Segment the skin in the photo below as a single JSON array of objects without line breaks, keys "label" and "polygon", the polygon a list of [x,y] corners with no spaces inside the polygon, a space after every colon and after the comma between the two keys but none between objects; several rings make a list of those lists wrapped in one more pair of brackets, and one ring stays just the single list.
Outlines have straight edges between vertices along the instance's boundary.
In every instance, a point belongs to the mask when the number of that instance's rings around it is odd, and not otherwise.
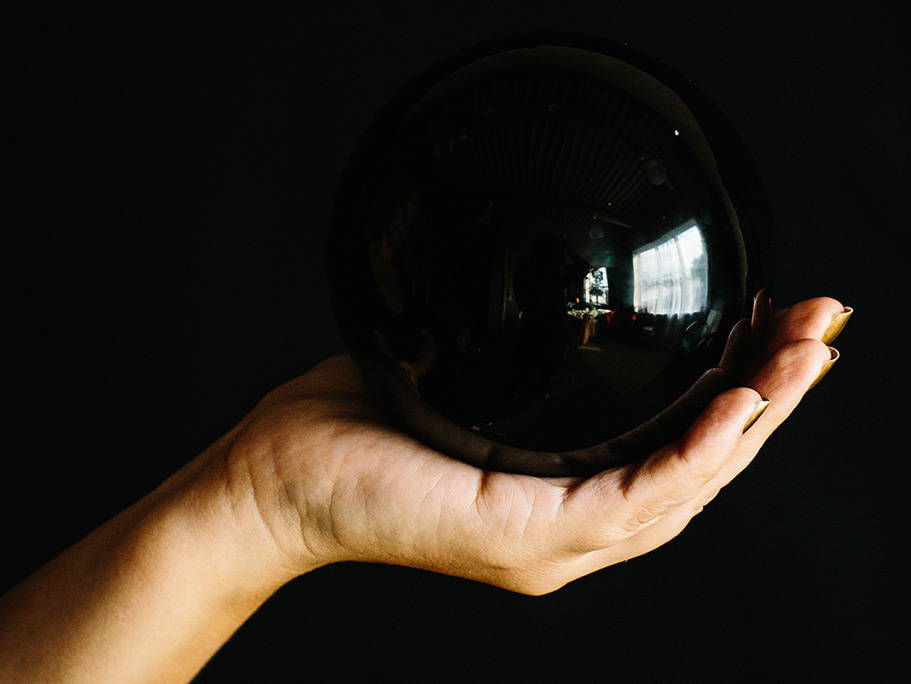
[{"label": "skin", "polygon": [[[771,433],[790,415],[833,355],[822,339],[844,305],[832,298],[815,298],[778,312],[753,315],[754,338],[763,340],[748,385],[725,392],[712,401],[682,439],[659,450],[641,463],[607,470],[589,478],[541,478],[484,471],[448,457],[385,425],[372,403],[352,360],[346,354],[325,360],[300,377],[268,394],[236,427],[148,495],[44,566],[0,599],[0,682],[164,682],[189,680],[248,617],[280,586],[313,569],[342,560],[399,564],[464,577],[530,595],[547,594],[584,575],[653,550],[679,534],[718,492],[750,463]],[[746,433],[742,429],[763,396],[772,403]]]}]

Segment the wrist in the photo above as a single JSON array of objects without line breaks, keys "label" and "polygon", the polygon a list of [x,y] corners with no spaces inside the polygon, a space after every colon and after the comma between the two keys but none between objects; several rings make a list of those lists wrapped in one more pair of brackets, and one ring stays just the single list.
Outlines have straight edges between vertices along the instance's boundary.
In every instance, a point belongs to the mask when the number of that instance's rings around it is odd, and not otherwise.
[{"label": "wrist", "polygon": [[281,553],[245,517],[232,510],[217,487],[204,454],[152,492],[72,546],[1,598],[3,619],[0,623],[0,651],[16,657],[0,658],[0,681],[188,681],[229,637],[272,593],[301,572],[284,564]]},{"label": "wrist", "polygon": [[271,530],[260,515],[253,490],[241,494],[225,484],[225,458],[204,453],[163,485],[151,495],[156,501],[147,515],[173,542],[176,547],[184,549],[191,557],[187,560],[200,568],[222,600],[226,602],[261,602],[290,580],[320,566],[318,562],[304,563],[285,552],[277,543]]}]

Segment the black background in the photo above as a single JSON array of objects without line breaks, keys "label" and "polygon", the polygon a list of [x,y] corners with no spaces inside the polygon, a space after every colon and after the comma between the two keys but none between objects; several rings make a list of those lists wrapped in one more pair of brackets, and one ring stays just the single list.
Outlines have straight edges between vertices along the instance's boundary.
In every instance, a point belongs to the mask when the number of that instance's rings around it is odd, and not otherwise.
[{"label": "black background", "polygon": [[899,467],[907,460],[904,320],[907,316],[908,61],[898,22],[884,4],[760,3],[483,2],[347,2],[279,9],[249,5],[42,8],[21,25],[27,38],[18,59],[26,79],[25,109],[27,257],[8,252],[6,261],[26,263],[26,316],[13,326],[28,353],[10,360],[30,373],[15,398],[24,415],[11,433],[26,433],[26,447],[7,447],[2,517],[6,549],[2,588],[9,586],[149,490],[232,426],[265,392],[343,349],[329,307],[323,252],[334,187],[358,134],[394,90],[434,61],[467,44],[517,30],[587,31],[626,42],[682,71],[714,99],[743,135],[766,181],[776,221],[777,305],[828,294],[857,309],[837,345],[844,356],[746,470],[678,538],[647,556],[605,569],[542,598],[522,596],[472,582],[405,568],[343,563],[308,574],[279,591],[208,664],[199,681],[307,681],[324,665],[333,679],[448,681],[643,681],[786,680],[896,675],[906,669],[899,633],[906,486]]}]

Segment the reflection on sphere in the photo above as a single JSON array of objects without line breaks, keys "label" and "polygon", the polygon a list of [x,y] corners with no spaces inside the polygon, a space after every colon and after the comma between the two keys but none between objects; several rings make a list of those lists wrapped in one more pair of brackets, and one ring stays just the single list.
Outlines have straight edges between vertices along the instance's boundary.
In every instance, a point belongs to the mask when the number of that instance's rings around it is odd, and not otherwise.
[{"label": "reflection on sphere", "polygon": [[[334,308],[342,335],[380,403],[394,419],[437,449],[484,467],[541,475],[581,473],[637,458],[679,433],[709,397],[731,381],[730,376],[699,380],[718,364],[732,326],[746,314],[759,283],[759,249],[768,227],[760,190],[747,184],[752,170],[727,129],[698,118],[658,65],[643,58],[665,81],[615,56],[584,47],[586,38],[559,35],[562,41],[489,44],[445,61],[400,92],[360,140],[339,188],[329,240],[329,267]],[[612,45],[629,60],[639,57]]]}]

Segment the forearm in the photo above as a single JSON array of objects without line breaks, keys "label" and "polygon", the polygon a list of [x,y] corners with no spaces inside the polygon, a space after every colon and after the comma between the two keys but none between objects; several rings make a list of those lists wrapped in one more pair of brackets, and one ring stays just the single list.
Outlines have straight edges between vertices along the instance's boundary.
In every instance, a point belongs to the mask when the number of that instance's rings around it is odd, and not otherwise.
[{"label": "forearm", "polygon": [[220,496],[217,478],[192,466],[70,548],[0,599],[0,681],[177,682],[190,680],[226,640],[276,589],[297,574],[282,567],[281,558],[269,548],[267,536],[258,530],[254,512],[239,511]]}]

